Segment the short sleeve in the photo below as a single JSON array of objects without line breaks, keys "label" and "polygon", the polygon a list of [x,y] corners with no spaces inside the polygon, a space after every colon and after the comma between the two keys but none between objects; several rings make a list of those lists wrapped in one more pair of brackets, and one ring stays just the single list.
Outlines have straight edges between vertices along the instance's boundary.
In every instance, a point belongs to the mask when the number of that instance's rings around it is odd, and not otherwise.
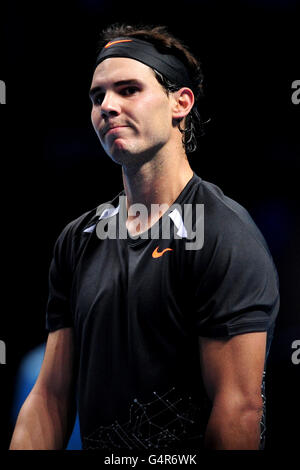
[{"label": "short sleeve", "polygon": [[[272,328],[279,309],[279,287],[277,271],[267,246],[261,234],[253,222],[247,224],[234,215],[230,215],[219,222],[217,230],[213,232],[209,229],[206,235],[210,237],[207,242],[206,253],[201,256],[205,258],[205,268],[196,285],[195,306],[195,315],[194,322],[200,336],[215,337],[223,337],[252,332],[267,331]],[[194,274],[197,278],[197,266]]]},{"label": "short sleeve", "polygon": [[46,329],[51,332],[66,327],[71,327],[73,324],[70,301],[70,296],[72,281],[72,240],[70,232],[70,226],[68,226],[62,231],[55,244],[49,272],[49,290],[46,314]]}]

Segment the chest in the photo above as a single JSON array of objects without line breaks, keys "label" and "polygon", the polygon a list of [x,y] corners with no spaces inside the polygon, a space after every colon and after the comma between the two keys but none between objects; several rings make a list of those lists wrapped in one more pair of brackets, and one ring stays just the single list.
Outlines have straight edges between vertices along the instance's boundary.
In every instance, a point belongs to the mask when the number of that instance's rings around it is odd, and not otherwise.
[{"label": "chest", "polygon": [[135,245],[129,245],[127,240],[107,240],[99,242],[95,241],[88,246],[83,254],[75,272],[72,290],[72,304],[75,320],[81,322],[96,316],[98,320],[111,322],[126,318],[127,322],[138,323],[153,327],[166,328],[186,321],[186,312],[189,308],[189,303],[192,296],[190,260],[186,258],[186,253],[181,244],[182,240],[147,240]]}]

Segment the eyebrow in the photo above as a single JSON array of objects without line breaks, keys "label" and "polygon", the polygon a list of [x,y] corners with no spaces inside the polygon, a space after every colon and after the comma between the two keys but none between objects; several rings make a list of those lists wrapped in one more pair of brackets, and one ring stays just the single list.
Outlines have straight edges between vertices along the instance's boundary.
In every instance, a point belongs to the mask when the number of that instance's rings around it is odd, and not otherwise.
[{"label": "eyebrow", "polygon": [[[140,81],[136,79],[129,79],[125,80],[121,80],[116,82],[114,82],[113,86],[116,87],[124,85],[134,85],[132,84],[140,85]],[[95,95],[103,90],[104,89],[100,86],[94,86],[89,92],[89,96],[92,100]]]}]

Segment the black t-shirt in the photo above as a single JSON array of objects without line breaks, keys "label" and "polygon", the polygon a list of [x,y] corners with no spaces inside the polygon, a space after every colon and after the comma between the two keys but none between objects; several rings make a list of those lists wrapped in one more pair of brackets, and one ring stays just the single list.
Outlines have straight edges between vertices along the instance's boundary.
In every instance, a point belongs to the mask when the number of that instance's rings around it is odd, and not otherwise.
[{"label": "black t-shirt", "polygon": [[218,187],[203,180],[194,174],[175,202],[149,231],[138,237],[130,237],[125,229],[126,209],[125,193],[121,192],[115,199],[86,213],[66,226],[56,242],[50,270],[49,296],[46,319],[47,330],[52,331],[66,327],[74,327],[76,359],[78,368],[77,397],[83,449],[106,449],[201,448],[211,406],[203,385],[199,357],[198,336],[227,337],[250,332],[271,331],[279,308],[278,278],[272,259],[263,237],[246,210],[233,200],[225,196]]}]

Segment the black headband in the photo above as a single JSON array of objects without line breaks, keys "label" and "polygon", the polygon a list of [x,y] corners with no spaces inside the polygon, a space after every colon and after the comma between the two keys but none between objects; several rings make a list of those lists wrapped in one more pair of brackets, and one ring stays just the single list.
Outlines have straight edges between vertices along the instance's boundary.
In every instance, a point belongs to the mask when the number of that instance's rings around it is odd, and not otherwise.
[{"label": "black headband", "polygon": [[161,53],[150,43],[139,39],[126,37],[120,37],[108,42],[102,49],[97,57],[96,66],[101,63],[105,59],[111,57],[125,57],[137,60],[155,69],[162,74],[173,83],[191,88],[193,88],[191,79],[190,78],[186,67],[178,58],[170,54]]}]

